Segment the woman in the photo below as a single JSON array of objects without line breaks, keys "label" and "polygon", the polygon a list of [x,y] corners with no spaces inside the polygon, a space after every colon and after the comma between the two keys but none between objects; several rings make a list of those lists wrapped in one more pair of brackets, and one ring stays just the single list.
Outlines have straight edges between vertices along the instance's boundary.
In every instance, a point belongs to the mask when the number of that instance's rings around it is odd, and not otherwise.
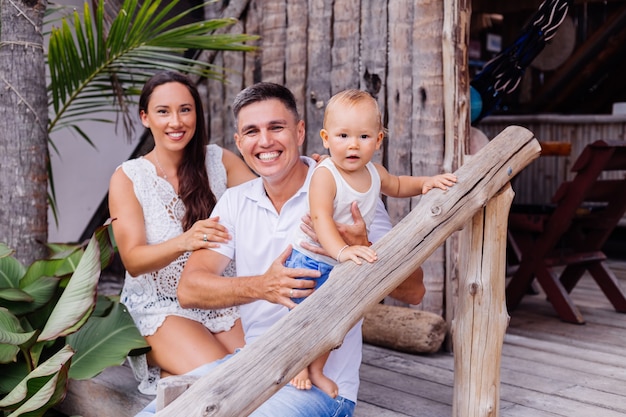
[{"label": "woman", "polygon": [[140,382],[139,391],[154,394],[159,376],[182,374],[223,357],[244,345],[243,332],[237,308],[217,310],[184,309],[179,306],[176,291],[180,274],[191,251],[215,247],[229,239],[228,231],[218,223],[219,218],[208,218],[217,199],[229,187],[245,182],[255,177],[243,161],[230,151],[208,143],[202,106],[198,91],[186,76],[173,72],[162,72],[146,81],[139,100],[139,112],[142,123],[154,136],[155,148],[145,156],[123,163],[111,177],[109,192],[109,206],[114,234],[122,261],[127,271],[121,298],[152,350],[146,355],[131,358],[131,364]]}]

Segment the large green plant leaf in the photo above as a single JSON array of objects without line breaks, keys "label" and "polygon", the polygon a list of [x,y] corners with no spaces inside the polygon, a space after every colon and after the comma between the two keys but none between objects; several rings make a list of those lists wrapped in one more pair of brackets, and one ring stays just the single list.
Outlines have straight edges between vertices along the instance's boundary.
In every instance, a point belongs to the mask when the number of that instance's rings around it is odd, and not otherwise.
[{"label": "large green plant leaf", "polygon": [[[6,288],[4,289],[0,289],[0,300],[23,302],[30,302],[34,301],[33,297],[26,292],[16,288]],[[1,301],[0,305],[2,305]]]},{"label": "large green plant leaf", "polygon": [[70,359],[74,353],[70,346],[66,345],[54,355],[30,373],[8,394],[0,401],[0,409],[8,410],[16,409],[10,416],[41,416],[48,409],[59,402],[63,397],[67,380],[67,375]]},{"label": "large green plant leaf", "polygon": [[0,363],[8,363],[15,360],[16,356],[19,351],[19,346],[28,342],[36,332],[35,331],[25,332],[18,320],[13,314],[6,309],[0,307]]},{"label": "large green plant leaf", "polygon": [[59,280],[58,278],[44,276],[35,281],[21,290],[29,297],[26,299],[16,300],[13,302],[0,303],[6,307],[16,315],[21,316],[36,311],[48,303],[54,295],[58,286]]},{"label": "large green plant leaf", "polygon": [[74,379],[87,379],[97,375],[108,366],[121,365],[131,350],[142,348],[147,349],[148,345],[137,329],[131,317],[123,304],[117,303],[108,315],[104,317],[91,317],[79,331],[67,337],[67,341],[76,352],[70,368],[69,376]]},{"label": "large green plant leaf", "polygon": [[113,235],[111,224],[111,219],[108,219],[105,224],[97,228],[94,233],[99,245],[101,269],[103,270],[109,266],[110,266],[115,256],[116,251],[116,247]]},{"label": "large green plant leaf", "polygon": [[16,345],[20,345],[26,343],[36,331],[24,332],[24,330],[20,324],[18,318],[6,309],[0,307],[0,343],[8,343]]},{"label": "large green plant leaf", "polygon": [[28,303],[17,303],[7,304],[8,307],[15,315],[20,316],[30,313],[39,309],[48,303],[53,297],[59,284],[59,279],[52,277],[43,277],[22,289],[31,297],[32,301]]},{"label": "large green plant leaf", "polygon": [[62,261],[55,272],[55,276],[62,277],[69,275],[75,272],[77,266],[83,255],[83,248],[78,245],[74,245],[63,250],[58,252],[53,252],[49,261],[49,262],[58,261]]},{"label": "large green plant leaf", "polygon": [[29,369],[24,361],[18,362],[13,362],[6,364],[0,364],[0,398],[9,392],[29,373]]},{"label": "large green plant leaf", "polygon": [[58,273],[59,268],[63,265],[64,261],[63,259],[47,259],[43,260],[38,260],[34,262],[27,268],[25,273],[21,279],[20,278],[19,287],[23,289],[37,281],[44,276],[52,277],[59,276]]},{"label": "large green plant leaf", "polygon": [[26,269],[13,257],[0,258],[0,306],[6,307],[16,315],[21,316],[25,314],[36,310],[41,307],[51,299],[57,287],[58,279],[53,277],[58,269],[63,263],[63,260],[43,260],[37,261],[32,264]]},{"label": "large green plant leaf", "polygon": [[8,256],[6,257],[0,257],[0,288],[19,288],[20,279],[24,276],[26,270],[22,264],[18,260],[13,257]]},{"label": "large green plant leaf", "polygon": [[4,243],[0,243],[0,258],[2,258],[10,256],[14,251]]},{"label": "large green plant leaf", "polygon": [[97,240],[93,235],[76,269],[63,293],[54,308],[37,341],[54,339],[69,334],[75,330],[74,326],[85,320],[95,306],[97,285],[100,274],[100,265],[99,246]]}]

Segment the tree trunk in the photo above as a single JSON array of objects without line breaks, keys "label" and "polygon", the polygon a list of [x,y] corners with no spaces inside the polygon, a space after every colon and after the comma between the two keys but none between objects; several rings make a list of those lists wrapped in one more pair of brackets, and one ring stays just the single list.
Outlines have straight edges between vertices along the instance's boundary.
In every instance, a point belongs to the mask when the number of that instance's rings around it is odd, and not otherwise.
[{"label": "tree trunk", "polygon": [[0,239],[16,251],[16,258],[26,264],[47,254],[42,243],[46,243],[48,230],[47,215],[48,156],[47,137],[48,114],[42,24],[44,13],[47,5],[47,1],[10,0],[0,0],[0,115],[0,197]]}]

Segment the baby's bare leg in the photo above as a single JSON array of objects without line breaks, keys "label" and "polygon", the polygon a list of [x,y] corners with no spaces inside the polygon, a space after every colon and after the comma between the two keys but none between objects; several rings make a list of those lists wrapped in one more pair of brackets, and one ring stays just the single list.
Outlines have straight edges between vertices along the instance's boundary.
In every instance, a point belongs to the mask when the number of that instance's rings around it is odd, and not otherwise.
[{"label": "baby's bare leg", "polygon": [[327,352],[314,360],[309,366],[309,377],[312,383],[317,387],[326,393],[332,398],[337,397],[338,393],[338,387],[334,381],[327,377],[323,373],[323,369],[326,362],[331,352]]},{"label": "baby's bare leg", "polygon": [[295,388],[302,390],[310,390],[312,387],[312,383],[310,379],[309,380],[309,375],[308,368],[305,368],[297,374],[290,382]]}]

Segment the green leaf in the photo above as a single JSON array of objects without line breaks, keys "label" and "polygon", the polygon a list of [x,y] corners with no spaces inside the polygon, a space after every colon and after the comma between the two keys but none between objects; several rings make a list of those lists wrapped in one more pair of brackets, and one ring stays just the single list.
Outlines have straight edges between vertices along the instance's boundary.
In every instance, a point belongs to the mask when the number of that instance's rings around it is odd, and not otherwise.
[{"label": "green leaf", "polygon": [[147,349],[149,346],[139,332],[124,305],[117,303],[108,315],[104,317],[91,317],[79,331],[67,337],[67,341],[76,352],[71,364],[69,376],[74,379],[87,379],[95,376],[107,367],[121,364],[131,350],[142,348]]},{"label": "green leaf", "polygon": [[19,288],[19,284],[20,280],[24,275],[26,270],[22,264],[16,259],[12,257],[2,257],[0,260],[0,288]]},{"label": "green leaf", "polygon": [[7,302],[2,304],[16,315],[21,316],[39,309],[51,300],[55,293],[59,283],[59,279],[54,277],[40,277],[38,280],[28,285],[21,290],[29,296],[31,302]]},{"label": "green leaf", "polygon": [[[181,53],[189,49],[250,51],[256,48],[245,43],[259,38],[243,34],[214,34],[215,30],[233,25],[237,22],[233,18],[208,20],[179,26],[183,20],[194,8],[187,8],[185,12],[173,15],[169,13],[180,1],[145,0],[140,3],[136,0],[126,0],[112,22],[108,34],[104,31],[104,1],[99,0],[94,14],[95,32],[91,19],[92,13],[86,1],[82,21],[78,13],[61,20],[60,26],[51,31],[47,59],[50,72],[49,100],[53,113],[49,119],[48,132],[54,131],[57,125],[74,126],[76,117],[85,114],[79,109],[86,104],[80,101],[87,97],[87,107],[99,103],[101,109],[111,109],[122,113],[126,122],[130,119],[127,109],[131,97],[138,95],[147,78],[159,70],[169,69],[182,72],[191,72],[200,76],[217,78],[216,68],[207,62],[186,59]],[[152,55],[156,47],[167,60],[154,59]]]},{"label": "green leaf", "polygon": [[98,295],[97,300],[96,306],[93,312],[92,311],[92,316],[97,317],[104,317],[108,315],[111,311],[114,306],[115,302],[108,296]]},{"label": "green leaf", "polygon": [[0,397],[2,397],[6,394],[10,392],[29,372],[26,363],[22,361],[4,364],[0,364],[0,375],[3,375],[0,379]]},{"label": "green leaf", "polygon": [[30,373],[8,394],[0,401],[0,409],[10,409],[21,404],[10,416],[42,415],[43,412],[36,414],[27,414],[30,412],[39,410],[44,411],[49,408],[58,403],[64,394],[67,380],[67,372],[70,360],[74,353],[70,346],[66,345],[48,360],[43,363]]},{"label": "green leaf", "polygon": [[97,284],[100,274],[100,260],[98,243],[94,235],[90,240],[89,244],[68,284],[47,321],[42,332],[39,336],[38,340],[50,340],[61,336],[65,336],[69,333],[70,329],[83,319],[85,315],[90,313],[93,309],[95,304]]},{"label": "green leaf", "polygon": [[100,253],[100,266],[102,270],[111,265],[112,262],[115,256],[116,249],[113,237],[112,229],[110,225],[111,223],[111,219],[108,219],[105,224],[99,227],[95,230],[94,234],[98,242]]},{"label": "green leaf", "polygon": [[4,243],[0,243],[0,258],[8,257],[9,256],[14,253],[14,251]]},{"label": "green leaf", "polygon": [[80,247],[75,247],[74,251],[68,257],[67,252],[58,253],[52,256],[58,259],[62,259],[63,261],[56,272],[55,276],[61,277],[67,275],[74,273],[77,269],[78,264],[82,258],[83,252]]},{"label": "green leaf", "polygon": [[15,288],[8,288],[4,289],[0,289],[0,299],[11,301],[17,301],[32,302],[34,299],[26,292],[22,290]]},{"label": "green leaf", "polygon": [[19,284],[20,288],[25,289],[38,281],[45,276],[51,277],[58,276],[57,272],[64,262],[63,259],[54,259],[50,260],[39,260],[34,262],[28,267]]},{"label": "green leaf", "polygon": [[7,344],[12,344],[18,346],[27,342],[33,335],[36,331],[25,332],[20,324],[18,318],[5,308],[0,307],[0,343]]},{"label": "green leaf", "polygon": [[19,347],[11,344],[4,344],[0,343],[0,364],[4,364],[13,362],[17,359],[17,355],[19,352]]}]

